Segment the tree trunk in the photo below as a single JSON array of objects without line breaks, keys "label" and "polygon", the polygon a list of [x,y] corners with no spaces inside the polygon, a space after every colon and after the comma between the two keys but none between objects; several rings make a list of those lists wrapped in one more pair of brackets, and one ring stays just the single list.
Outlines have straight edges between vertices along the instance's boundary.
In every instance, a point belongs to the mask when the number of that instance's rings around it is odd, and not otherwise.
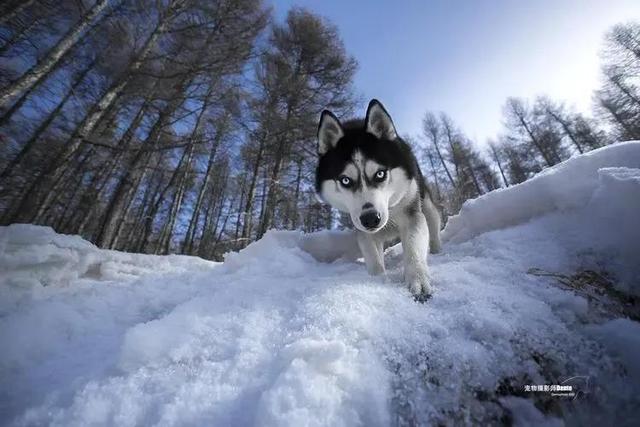
[{"label": "tree trunk", "polygon": [[296,186],[294,196],[294,202],[292,216],[292,229],[296,229],[298,226],[299,215],[298,214],[298,205],[300,190],[302,174],[302,160],[300,160],[297,166],[298,166],[296,178]]},{"label": "tree trunk", "polygon": [[[13,46],[23,38],[25,34],[29,33],[34,27],[38,25],[39,21],[36,19],[30,21],[28,25],[24,26],[21,26],[20,30],[13,33],[10,39],[5,42],[0,49],[0,57],[6,56],[6,52]],[[0,15],[4,15],[1,11]]]},{"label": "tree trunk", "polygon": [[143,159],[137,167],[141,170],[133,175],[133,184],[128,188],[124,198],[124,208],[119,211],[119,215],[116,222],[115,231],[113,232],[113,236],[107,246],[109,248],[118,249],[120,244],[123,228],[128,217],[139,187],[143,180],[147,172],[147,168],[150,161],[153,156],[147,153],[141,157]]},{"label": "tree trunk", "polygon": [[[155,200],[149,209],[148,209],[144,219],[143,232],[142,236],[140,239],[140,247],[148,247],[150,243],[150,240],[153,229],[153,224],[160,208],[165,199],[165,195],[174,184],[177,173],[177,169],[173,171],[173,173],[169,181],[162,190],[156,193],[158,197],[153,196],[150,200]],[[159,184],[157,189],[159,189],[161,185]]]},{"label": "tree trunk", "polygon": [[237,244],[239,240],[240,226],[242,217],[241,212],[245,202],[246,190],[246,175],[242,173],[241,185],[240,183],[241,189],[241,195],[238,207],[234,237],[235,244]]},{"label": "tree trunk", "polygon": [[[217,229],[217,225],[222,211],[222,205],[226,197],[226,187],[225,183],[227,178],[226,174],[218,178],[221,183],[217,186],[216,190],[212,196],[206,213],[205,219],[198,249],[198,256],[204,257],[208,257],[211,238],[214,236]],[[213,216],[216,216],[216,223],[212,226],[213,221]],[[215,213],[217,209],[218,214]]]},{"label": "tree trunk", "polygon": [[[284,161],[289,141],[289,132],[291,116],[293,112],[293,102],[290,98],[287,103],[287,108],[285,118],[283,122],[284,133],[279,136],[279,141],[277,147],[274,163],[274,167],[269,181],[267,199],[263,217],[262,218],[258,234],[258,239],[263,236],[271,225],[272,218],[275,210],[277,197],[278,185],[280,171]],[[302,62],[299,57],[296,66],[294,76],[300,72]]]},{"label": "tree trunk", "polygon": [[[216,209],[218,210],[214,224],[213,228],[209,234],[211,237],[215,237],[213,244],[208,251],[215,254],[215,248],[219,241],[219,240],[216,236],[219,228],[221,234],[224,230],[225,223],[221,229],[219,226],[221,217],[224,209],[224,205],[226,200],[226,186],[223,186],[220,194],[220,198],[217,203],[218,208]],[[207,245],[208,248],[211,245]]]},{"label": "tree trunk", "polygon": [[[76,91],[86,76],[93,68],[95,61],[92,61],[89,66],[79,73],[74,82],[57,105],[54,110],[51,111],[46,119],[40,124],[31,137],[23,146],[17,155],[14,157],[0,174],[0,179],[4,179],[10,175],[14,169],[31,150],[35,144],[40,138],[44,132],[58,115],[69,99]],[[2,124],[2,120],[0,120],[0,127]]]},{"label": "tree trunk", "polygon": [[73,27],[71,31],[54,46],[45,58],[28,71],[23,74],[20,78],[6,88],[0,91],[0,108],[6,108],[10,100],[22,93],[30,91],[34,86],[47,77],[61,59],[80,39],[86,30],[91,26],[93,21],[98,17],[109,3],[109,0],[98,0],[89,12]]},{"label": "tree trunk", "polygon": [[477,192],[477,196],[483,194],[482,190],[477,179],[473,166],[468,155],[465,154],[465,159],[466,159],[465,163],[466,163],[469,170],[469,173],[471,177]]},{"label": "tree trunk", "polygon": [[[76,181],[74,190],[73,192],[64,205],[63,212],[60,214],[57,222],[53,228],[58,231],[64,233],[71,233],[71,230],[77,218],[77,216],[73,214],[75,208],[77,209],[75,201],[81,193],[84,178],[81,175]],[[94,179],[97,174],[94,174]]]},{"label": "tree trunk", "polygon": [[126,74],[112,85],[97,103],[92,107],[87,115],[76,128],[69,141],[44,170],[39,173],[29,188],[19,205],[17,217],[10,218],[9,221],[16,220],[31,211],[30,204],[36,204],[47,205],[50,200],[51,192],[46,193],[43,201],[34,200],[34,194],[38,194],[49,177],[56,182],[66,163],[79,149],[112,104],[121,94],[125,87],[132,78],[135,71],[139,69],[159,37],[166,27],[167,23],[165,18],[156,27],[153,33],[149,38],[137,58],[130,66]]},{"label": "tree trunk", "polygon": [[214,253],[217,247],[221,240],[223,234],[226,228],[228,221],[232,214],[231,210],[234,204],[237,197],[237,193],[234,193],[234,194],[230,202],[230,210],[225,217],[225,220],[224,220],[219,232],[217,236],[212,249]]},{"label": "tree trunk", "polygon": [[[258,216],[259,220],[259,225],[261,225],[265,214],[267,197],[268,191],[268,173],[266,167],[262,169],[263,171],[262,192],[260,206],[260,212]],[[262,235],[257,234],[256,238],[259,239]]]},{"label": "tree trunk", "polygon": [[490,143],[489,146],[493,154],[494,159],[496,162],[500,172],[502,178],[505,185],[505,187],[509,187],[509,184],[500,161],[499,156],[496,149],[494,145]]},{"label": "tree trunk", "polygon": [[608,100],[600,99],[600,103],[611,115],[614,119],[623,129],[627,133],[629,138],[634,139],[640,139],[640,131],[636,131],[636,128],[630,126],[618,112],[615,106],[611,104]]},{"label": "tree trunk", "polygon": [[122,217],[123,212],[129,196],[137,181],[137,177],[143,172],[134,169],[141,164],[144,158],[144,151],[140,150],[134,156],[126,165],[124,175],[116,187],[111,197],[100,225],[96,242],[97,246],[108,248],[113,240],[118,224]]},{"label": "tree trunk", "polygon": [[193,208],[193,211],[186,234],[182,249],[182,253],[187,254],[191,254],[193,250],[193,245],[195,237],[197,226],[200,219],[200,212],[206,191],[207,191],[212,174],[213,167],[216,157],[217,151],[222,139],[224,133],[226,133],[226,123],[223,126],[218,128],[215,135],[212,149],[209,155],[206,171]]},{"label": "tree trunk", "polygon": [[282,150],[279,149],[276,154],[275,163],[270,178],[266,181],[268,184],[268,190],[266,194],[266,200],[260,225],[257,238],[260,239],[267,231],[271,225],[272,218],[274,214],[276,205],[277,195],[279,184],[279,175],[283,160],[283,155]]},{"label": "tree trunk", "polygon": [[565,133],[577,148],[581,155],[584,151],[574,134],[566,120],[562,118],[551,108],[547,107],[546,110],[549,115],[559,124],[560,124],[562,128]]},{"label": "tree trunk", "polygon": [[451,184],[452,188],[456,188],[456,186],[451,174],[449,171],[441,152],[438,145],[436,138],[434,137],[432,140],[438,156],[444,169]]},{"label": "tree trunk", "polygon": [[87,226],[94,217],[97,210],[100,204],[99,201],[104,190],[113,176],[116,169],[119,164],[122,157],[122,153],[118,153],[114,158],[103,167],[104,174],[96,174],[97,181],[95,184],[95,190],[93,190],[91,185],[89,188],[91,192],[87,198],[87,200],[92,200],[89,210],[82,215],[82,219],[74,233],[80,235],[84,235]]},{"label": "tree trunk", "polygon": [[55,202],[63,193],[66,187],[75,181],[73,178],[82,171],[84,167],[94,153],[92,147],[78,154],[77,162],[74,162],[73,169],[69,168],[64,175],[59,175],[53,183],[51,191],[47,194],[46,203],[41,204],[35,213],[31,217],[29,222],[39,223]]},{"label": "tree trunk", "polygon": [[533,144],[538,150],[549,167],[555,164],[554,163],[543,148],[536,137],[523,116],[516,112],[517,117],[523,128],[529,136]]},{"label": "tree trunk", "polygon": [[259,144],[258,151],[256,155],[256,159],[252,169],[252,172],[249,189],[247,195],[246,204],[243,215],[243,224],[242,237],[246,242],[249,238],[251,233],[253,214],[253,203],[255,196],[255,190],[260,170],[266,137],[266,135],[259,138]]},{"label": "tree trunk", "polygon": [[431,152],[427,152],[427,156],[429,160],[433,175],[437,193],[438,199],[441,199],[441,192],[439,184],[438,176],[437,175],[433,158]]},{"label": "tree trunk", "polygon": [[170,205],[169,215],[168,220],[161,236],[160,245],[158,245],[159,250],[164,254],[169,253],[171,239],[175,225],[176,220],[181,208],[185,192],[187,178],[193,157],[193,154],[195,145],[192,138],[191,144],[185,149],[185,153],[181,159],[180,163],[176,169],[176,175],[178,175],[178,182],[177,187]]},{"label": "tree trunk", "polygon": [[451,126],[446,119],[441,119],[446,136],[447,142],[450,148],[451,152],[452,159],[455,167],[456,180],[460,181],[460,169],[462,165],[462,162],[460,158],[460,151],[458,147],[456,147],[456,143],[453,136]]},{"label": "tree trunk", "polygon": [[636,105],[636,107],[640,107],[640,99],[635,95],[633,93],[628,87],[626,87],[622,81],[622,78],[618,76],[613,76],[608,78],[614,85]]},{"label": "tree trunk", "polygon": [[[134,228],[129,234],[129,238],[127,242],[127,251],[136,252],[144,252],[147,245],[147,233],[145,228],[147,223],[147,219],[151,216],[150,210],[150,206],[156,206],[153,202],[157,194],[161,193],[160,189],[162,186],[162,180],[160,176],[162,172],[159,168],[155,168],[146,187],[142,201],[138,211],[138,215],[134,223]],[[156,185],[151,185],[156,181]],[[166,191],[166,188],[161,191]]]},{"label": "tree trunk", "polygon": [[24,10],[29,7],[33,4],[35,0],[17,0],[11,1],[7,0],[5,4],[0,7],[0,25],[3,25],[7,22],[11,21],[20,13]]},{"label": "tree trunk", "polygon": [[101,226],[97,240],[98,246],[103,246],[113,238],[113,234],[118,223],[121,219],[122,209],[131,190],[131,186],[137,181],[137,176],[144,172],[138,167],[145,158],[145,154],[144,147],[152,147],[156,145],[160,138],[162,130],[168,125],[170,119],[178,108],[184,101],[183,97],[183,92],[191,83],[192,79],[185,77],[183,81],[176,87],[171,100],[160,113],[141,148],[136,153],[125,168],[125,175],[117,186],[111,199]]},{"label": "tree trunk", "polygon": [[[188,169],[191,163],[197,136],[200,130],[203,119],[208,109],[210,101],[215,85],[211,82],[204,98],[202,106],[197,116],[195,124],[189,137],[187,148],[185,150],[185,155],[188,155],[184,173],[180,181],[179,189],[183,188],[186,178]],[[193,236],[193,222],[197,220],[199,214],[195,209],[199,209],[199,204],[202,202],[200,193],[189,224],[186,237],[182,247],[182,252],[184,252],[185,247],[190,235]],[[217,131],[213,150],[209,157],[209,162],[203,184],[200,191],[201,194],[206,188],[206,184],[209,178],[208,175],[210,171],[217,146],[222,134]],[[168,246],[175,222],[175,215],[169,228],[169,237],[166,245],[163,245],[168,253]],[[179,211],[183,195],[180,195],[177,201],[174,194],[172,205],[172,210],[176,203],[178,204],[177,211]],[[180,171],[184,158],[184,154],[177,168]],[[175,212],[176,217],[178,212]]]},{"label": "tree trunk", "polygon": [[[119,166],[121,160],[129,148],[135,132],[139,127],[146,114],[152,94],[151,94],[143,103],[133,119],[129,124],[116,146],[120,150],[103,166],[109,170],[104,181],[95,189],[89,187],[89,191],[93,192],[91,199],[99,200],[101,194],[111,178],[117,166]],[[82,234],[89,221],[94,215],[99,203],[94,203],[85,215],[78,230],[78,234]]]}]

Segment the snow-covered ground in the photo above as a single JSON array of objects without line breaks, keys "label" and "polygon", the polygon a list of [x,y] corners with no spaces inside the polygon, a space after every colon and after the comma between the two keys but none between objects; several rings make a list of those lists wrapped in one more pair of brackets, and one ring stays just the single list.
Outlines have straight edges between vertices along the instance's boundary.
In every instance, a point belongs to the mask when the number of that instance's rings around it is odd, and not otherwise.
[{"label": "snow-covered ground", "polygon": [[[594,151],[548,170],[524,184],[493,192],[467,204],[446,226],[444,252],[429,259],[436,294],[424,304],[416,303],[400,282],[401,248],[387,250],[388,278],[369,278],[362,263],[353,261],[353,237],[336,231],[307,236],[296,232],[272,232],[239,253],[229,254],[222,265],[188,257],[136,255],[100,250],[77,237],[59,235],[46,228],[18,224],[0,229],[0,422],[11,425],[193,425],[240,426],[489,424],[544,425],[633,425],[640,417],[640,328],[630,296],[640,294],[640,142],[629,142]],[[581,392],[575,399],[524,389],[531,385],[557,385],[565,382]]]}]

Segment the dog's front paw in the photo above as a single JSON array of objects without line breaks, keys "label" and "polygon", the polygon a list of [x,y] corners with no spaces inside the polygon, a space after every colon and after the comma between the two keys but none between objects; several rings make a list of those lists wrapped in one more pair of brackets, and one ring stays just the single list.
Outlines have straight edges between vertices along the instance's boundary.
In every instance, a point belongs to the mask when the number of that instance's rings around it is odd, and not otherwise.
[{"label": "dog's front paw", "polygon": [[386,273],[384,265],[378,263],[374,263],[371,265],[367,265],[367,269],[368,273],[372,276],[378,276],[383,275]]},{"label": "dog's front paw", "polygon": [[437,254],[441,252],[441,244],[437,243],[431,243],[430,246],[430,250],[429,250],[431,254]]},{"label": "dog's front paw", "polygon": [[405,282],[408,284],[410,292],[412,293],[417,300],[423,301],[431,297],[433,291],[431,286],[430,281],[426,272],[411,271],[407,271],[405,274]]},{"label": "dog's front paw", "polygon": [[429,300],[432,296],[432,294],[428,294],[422,293],[418,295],[414,295],[414,301],[421,303],[424,303]]}]

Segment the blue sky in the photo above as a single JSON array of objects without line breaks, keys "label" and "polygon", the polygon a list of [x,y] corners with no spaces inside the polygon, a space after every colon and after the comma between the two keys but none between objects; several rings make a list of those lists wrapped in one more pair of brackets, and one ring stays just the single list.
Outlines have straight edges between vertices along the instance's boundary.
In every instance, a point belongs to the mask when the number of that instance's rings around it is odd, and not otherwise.
[{"label": "blue sky", "polygon": [[469,136],[481,144],[501,131],[502,107],[508,96],[531,98],[539,94],[546,94],[554,99],[562,100],[582,111],[591,112],[593,90],[599,86],[600,53],[604,32],[616,23],[640,19],[640,0],[445,1],[406,1],[272,0],[275,16],[281,20],[291,5],[303,6],[330,19],[339,29],[347,49],[360,62],[355,85],[364,98],[379,98],[390,112],[400,133],[417,135],[420,131],[422,118],[426,110],[447,112]]}]

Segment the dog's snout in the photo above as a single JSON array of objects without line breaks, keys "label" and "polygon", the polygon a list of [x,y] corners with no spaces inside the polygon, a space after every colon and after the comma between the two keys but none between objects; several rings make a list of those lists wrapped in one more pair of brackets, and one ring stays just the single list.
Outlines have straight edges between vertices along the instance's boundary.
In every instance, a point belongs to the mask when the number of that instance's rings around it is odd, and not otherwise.
[{"label": "dog's snout", "polygon": [[376,228],[380,224],[381,218],[380,213],[376,211],[372,211],[364,213],[360,216],[360,221],[363,226],[368,229],[372,229]]},{"label": "dog's snout", "polygon": [[364,210],[373,208],[373,205],[371,203],[368,202],[366,203],[362,206],[363,211]]}]

